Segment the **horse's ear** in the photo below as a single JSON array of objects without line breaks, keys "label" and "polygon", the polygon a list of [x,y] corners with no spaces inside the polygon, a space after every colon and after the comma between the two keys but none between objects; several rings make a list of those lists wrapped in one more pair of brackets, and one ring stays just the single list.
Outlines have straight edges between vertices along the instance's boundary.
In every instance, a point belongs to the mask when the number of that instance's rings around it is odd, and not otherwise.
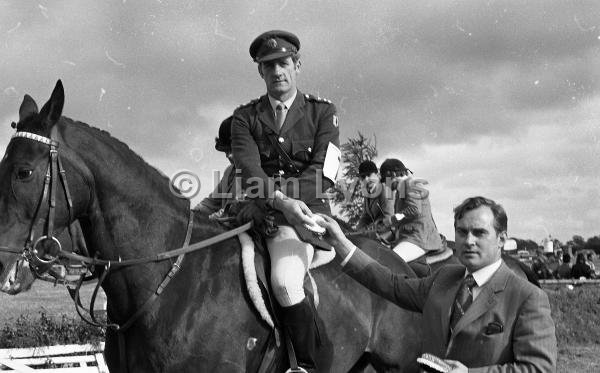
[{"label": "horse's ear", "polygon": [[64,89],[61,80],[58,80],[49,100],[46,103],[41,110],[40,113],[43,119],[46,119],[46,123],[50,128],[55,124],[61,116],[64,104]]},{"label": "horse's ear", "polygon": [[32,97],[26,94],[20,107],[19,112],[19,121],[21,122],[30,117],[38,113],[38,108],[36,103]]}]

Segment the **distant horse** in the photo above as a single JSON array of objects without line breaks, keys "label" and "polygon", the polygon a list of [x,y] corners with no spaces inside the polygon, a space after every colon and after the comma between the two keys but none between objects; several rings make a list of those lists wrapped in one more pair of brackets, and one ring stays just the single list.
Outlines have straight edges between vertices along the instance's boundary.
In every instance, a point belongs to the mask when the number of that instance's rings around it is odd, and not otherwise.
[{"label": "distant horse", "polygon": [[[50,98],[39,112],[35,101],[26,94],[20,108],[16,135],[11,139],[0,165],[0,247],[9,250],[26,247],[25,252],[37,272],[59,255],[60,248],[53,239],[53,232],[64,230],[73,220],[79,220],[90,255],[112,263],[134,259],[158,256],[183,245],[190,217],[189,201],[177,197],[171,192],[168,179],[150,166],[124,144],[102,131],[61,116],[65,97],[62,84],[59,80]],[[240,245],[237,239],[229,239],[186,255],[178,272],[161,294],[157,289],[169,271],[174,268],[172,259],[112,268],[108,265],[96,267],[107,276],[101,284],[108,298],[108,317],[111,322],[121,325],[140,309],[146,310],[124,333],[108,328],[104,352],[111,372],[256,372],[266,351],[275,351],[275,359],[268,371],[282,372],[286,367],[284,347],[271,349],[272,331],[250,304],[240,265]],[[321,344],[317,358],[320,369],[329,372],[362,371],[370,366],[378,371],[407,372],[418,370],[415,361],[420,349],[419,323],[421,315],[403,310],[368,291],[342,272],[339,265],[331,263],[313,271],[321,301],[318,309]],[[24,290],[17,276],[10,276],[18,265],[20,274],[30,270],[18,262],[20,256],[4,251],[0,255],[2,291],[13,292]],[[372,241],[354,237],[357,244],[370,255],[397,271],[411,275],[411,270],[392,253]],[[195,213],[190,243],[223,233],[223,228]],[[155,294],[160,294],[147,310],[142,306]],[[119,337],[125,347],[120,357]]]}]

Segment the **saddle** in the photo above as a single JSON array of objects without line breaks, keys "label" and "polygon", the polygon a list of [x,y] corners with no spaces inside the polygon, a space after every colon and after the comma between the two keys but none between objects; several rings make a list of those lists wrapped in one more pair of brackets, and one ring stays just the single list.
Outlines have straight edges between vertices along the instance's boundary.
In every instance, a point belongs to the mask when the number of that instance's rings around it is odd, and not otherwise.
[{"label": "saddle", "polygon": [[[278,228],[266,205],[261,201],[235,201],[230,203],[220,212],[213,214],[210,218],[230,228],[245,224],[250,220],[254,222],[253,230],[237,235],[241,245],[241,263],[247,290],[252,304],[261,318],[272,330],[266,349],[262,352],[258,372],[270,372],[276,364],[277,350],[282,348],[280,321],[279,323],[280,307],[274,296],[269,278],[270,270],[270,261],[265,238],[273,235],[277,232]],[[312,276],[311,271],[332,261],[336,255],[334,251],[316,250],[304,280],[304,290],[314,308],[315,322],[318,327],[317,308],[319,304],[319,295],[317,285]],[[254,366],[256,362],[247,362]]]}]

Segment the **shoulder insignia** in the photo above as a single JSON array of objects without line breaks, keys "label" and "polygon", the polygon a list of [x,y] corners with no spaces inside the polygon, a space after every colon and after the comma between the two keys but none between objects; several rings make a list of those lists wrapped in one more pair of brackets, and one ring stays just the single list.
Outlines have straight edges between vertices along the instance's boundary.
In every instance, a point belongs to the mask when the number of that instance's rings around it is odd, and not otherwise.
[{"label": "shoulder insignia", "polygon": [[254,104],[260,100],[260,96],[259,98],[254,99],[249,102],[245,104],[242,104],[237,107],[238,109],[241,108],[253,105]]},{"label": "shoulder insignia", "polygon": [[328,99],[315,96],[309,94],[305,94],[305,98],[310,101],[331,104],[333,103]]}]

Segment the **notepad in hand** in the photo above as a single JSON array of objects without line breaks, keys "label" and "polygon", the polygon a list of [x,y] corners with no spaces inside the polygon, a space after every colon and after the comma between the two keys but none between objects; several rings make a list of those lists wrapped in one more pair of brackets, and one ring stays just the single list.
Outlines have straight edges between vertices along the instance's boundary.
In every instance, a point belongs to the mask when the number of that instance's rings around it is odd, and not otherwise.
[{"label": "notepad in hand", "polygon": [[447,373],[453,368],[443,360],[432,354],[424,353],[417,360],[421,367],[425,369],[428,372],[432,372]]}]

